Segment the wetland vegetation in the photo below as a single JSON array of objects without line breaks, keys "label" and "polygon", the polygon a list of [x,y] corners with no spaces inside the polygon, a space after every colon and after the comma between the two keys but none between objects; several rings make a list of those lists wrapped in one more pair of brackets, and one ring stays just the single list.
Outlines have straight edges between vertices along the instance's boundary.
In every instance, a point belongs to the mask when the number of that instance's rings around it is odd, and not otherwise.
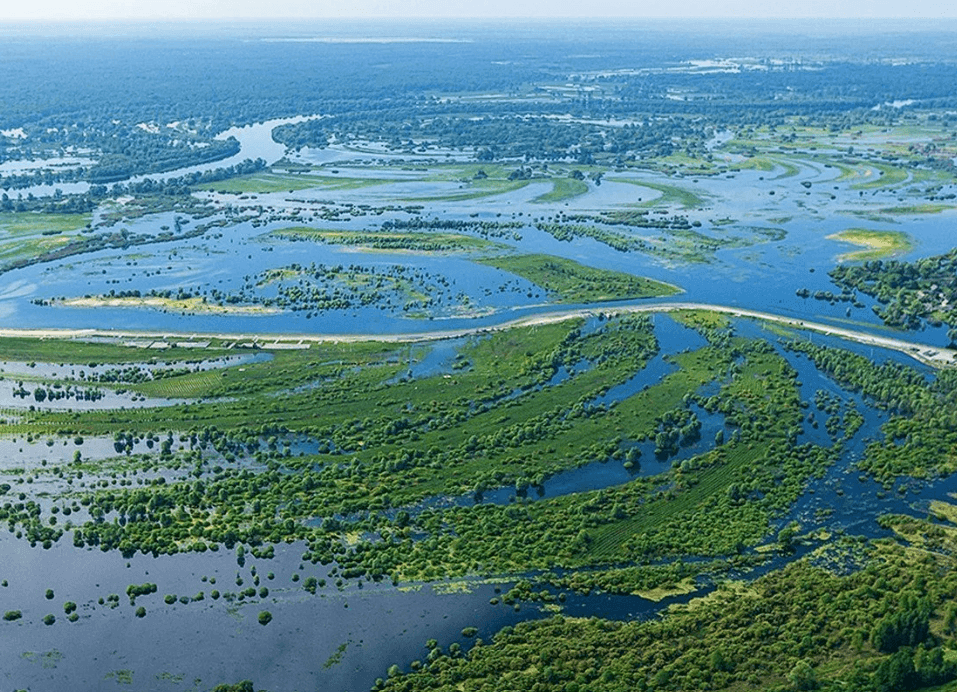
[{"label": "wetland vegetation", "polygon": [[[15,687],[137,689],[614,690],[943,690],[957,678],[956,506],[957,380],[953,364],[957,134],[950,34],[890,35],[875,24],[852,35],[808,26],[584,26],[572,37],[554,27],[345,24],[339,27],[246,26],[144,36],[136,26],[106,37],[92,27],[60,27],[71,39],[54,42],[33,27],[4,36],[17,48],[3,57],[0,156],[0,597],[4,598],[0,668]],[[898,351],[885,351],[875,338],[897,329]]]}]

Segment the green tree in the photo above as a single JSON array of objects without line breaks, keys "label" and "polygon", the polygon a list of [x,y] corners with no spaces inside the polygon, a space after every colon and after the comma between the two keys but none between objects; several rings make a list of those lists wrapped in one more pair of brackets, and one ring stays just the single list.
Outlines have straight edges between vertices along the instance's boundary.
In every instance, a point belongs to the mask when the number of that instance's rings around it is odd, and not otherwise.
[{"label": "green tree", "polygon": [[903,648],[881,662],[874,674],[873,679],[874,688],[879,692],[902,692],[913,689],[920,684],[920,679],[915,670],[913,658],[913,651],[909,648]]},{"label": "green tree", "polygon": [[777,539],[779,548],[782,553],[791,553],[794,549],[794,540],[796,533],[795,528],[790,524],[781,529],[778,534]]},{"label": "green tree", "polygon": [[819,686],[816,674],[813,668],[807,660],[800,660],[795,665],[787,676],[789,682],[794,686],[796,690],[815,690]]},{"label": "green tree", "polygon": [[902,599],[901,609],[886,616],[876,623],[870,634],[871,643],[880,651],[890,653],[895,651],[902,647],[914,647],[927,639],[929,632],[929,623],[931,611],[929,604],[911,595]]}]

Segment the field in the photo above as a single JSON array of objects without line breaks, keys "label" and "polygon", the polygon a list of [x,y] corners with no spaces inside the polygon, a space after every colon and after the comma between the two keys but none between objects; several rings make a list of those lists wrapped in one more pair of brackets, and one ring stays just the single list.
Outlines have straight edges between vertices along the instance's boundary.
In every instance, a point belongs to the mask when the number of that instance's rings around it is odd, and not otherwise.
[{"label": "field", "polygon": [[850,229],[827,237],[832,240],[839,240],[863,247],[865,249],[842,254],[838,258],[841,262],[874,260],[897,256],[911,251],[914,246],[912,239],[905,232],[881,231],[876,231],[864,229]]},{"label": "field", "polygon": [[481,262],[526,278],[555,296],[558,302],[569,303],[598,303],[604,301],[669,296],[681,291],[676,287],[623,273],[596,270],[569,260],[541,255],[495,257],[481,260]]}]

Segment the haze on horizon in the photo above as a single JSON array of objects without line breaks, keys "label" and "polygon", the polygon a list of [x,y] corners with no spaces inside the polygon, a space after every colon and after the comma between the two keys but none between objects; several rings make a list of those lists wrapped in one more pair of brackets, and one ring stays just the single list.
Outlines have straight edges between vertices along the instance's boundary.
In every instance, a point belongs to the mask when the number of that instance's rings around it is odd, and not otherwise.
[{"label": "haze on horizon", "polygon": [[752,0],[648,0],[637,4],[634,0],[596,0],[586,3],[563,0],[534,0],[522,2],[511,0],[488,0],[481,5],[465,0],[335,0],[320,4],[309,0],[277,0],[268,4],[258,0],[211,0],[201,3],[190,0],[168,0],[162,3],[133,3],[128,0],[36,0],[30,3],[10,3],[0,9],[0,21],[35,21],[50,22],[69,21],[254,19],[395,18],[421,19],[430,18],[636,18],[700,18],[759,19],[816,18],[865,19],[895,18],[920,19],[957,18],[957,6],[935,0],[913,0],[905,4],[897,0],[852,0],[836,3],[831,0],[789,0],[777,3],[758,3]]}]

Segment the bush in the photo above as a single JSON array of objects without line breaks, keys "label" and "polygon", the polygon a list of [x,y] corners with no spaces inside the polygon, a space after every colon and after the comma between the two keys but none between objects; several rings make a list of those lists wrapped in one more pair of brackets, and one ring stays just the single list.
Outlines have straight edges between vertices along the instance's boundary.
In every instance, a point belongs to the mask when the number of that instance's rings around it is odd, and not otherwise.
[{"label": "bush", "polygon": [[212,692],[254,692],[253,682],[246,680],[241,682],[230,685],[222,684],[213,688]]}]

